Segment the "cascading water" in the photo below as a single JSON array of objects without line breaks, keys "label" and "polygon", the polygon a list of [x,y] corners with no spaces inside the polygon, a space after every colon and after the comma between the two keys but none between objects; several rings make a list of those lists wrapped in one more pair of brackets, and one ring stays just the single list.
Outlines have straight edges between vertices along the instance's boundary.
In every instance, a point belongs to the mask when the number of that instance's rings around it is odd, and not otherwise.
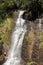
[{"label": "cascading water", "polygon": [[39,25],[38,23],[39,27],[40,32],[41,30],[41,25],[42,27],[41,20],[40,18],[39,20]]},{"label": "cascading water", "polygon": [[21,16],[24,12],[25,11],[20,11],[16,24],[15,29],[12,36],[12,43],[11,48],[9,52],[7,61],[2,65],[20,65],[20,61],[22,60],[21,57],[21,49],[23,40],[26,30],[25,20],[24,19],[23,20]]}]

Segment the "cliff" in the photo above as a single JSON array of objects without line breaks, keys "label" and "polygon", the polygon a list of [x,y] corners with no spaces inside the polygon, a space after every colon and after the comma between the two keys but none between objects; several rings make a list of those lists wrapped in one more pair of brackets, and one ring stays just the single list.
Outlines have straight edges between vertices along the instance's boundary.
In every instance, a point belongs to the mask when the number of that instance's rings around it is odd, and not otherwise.
[{"label": "cliff", "polygon": [[[26,21],[27,24],[27,31],[24,38],[23,45],[22,45],[22,53],[21,56],[23,60],[27,63],[27,65],[30,65],[32,61],[33,63],[34,64],[34,62],[38,63],[38,65],[40,64],[40,65],[43,64],[42,62],[43,62],[42,58],[43,58],[43,50],[40,50],[43,49],[43,32],[42,31],[43,31],[43,24],[42,23],[43,23],[43,18],[41,19],[41,23],[42,25],[41,25],[41,31],[38,26],[39,25],[39,22],[40,20],[37,19],[35,21]],[[30,62],[30,64],[29,63]],[[40,63],[41,63],[41,64]],[[36,65],[37,65],[37,64]]]},{"label": "cliff", "polygon": [[[41,25],[42,23],[41,28],[41,32],[38,26],[39,24],[39,19],[37,19],[34,21],[30,21],[26,20],[27,30],[27,31],[24,38],[22,48],[21,56],[25,64],[26,62],[26,65],[30,65],[29,64],[31,65],[33,63],[39,64],[39,62],[43,64],[43,52],[42,54],[43,50],[43,31],[42,33],[43,29],[43,18],[41,18]],[[4,20],[4,24],[1,28],[0,26],[0,34],[1,40],[0,41],[2,40],[2,42],[0,42],[0,46],[1,49],[0,50],[2,53],[0,56],[0,63],[2,61],[3,63],[3,59],[4,61],[7,55],[7,53],[10,47],[11,41],[11,36],[16,22],[14,21],[16,21],[18,16],[18,12],[15,11],[15,12],[12,13],[12,11],[8,16],[10,17],[8,17]],[[3,41],[3,45],[2,43]],[[12,16],[12,14],[13,14],[13,15]],[[40,63],[40,65],[41,65],[41,64]]]}]

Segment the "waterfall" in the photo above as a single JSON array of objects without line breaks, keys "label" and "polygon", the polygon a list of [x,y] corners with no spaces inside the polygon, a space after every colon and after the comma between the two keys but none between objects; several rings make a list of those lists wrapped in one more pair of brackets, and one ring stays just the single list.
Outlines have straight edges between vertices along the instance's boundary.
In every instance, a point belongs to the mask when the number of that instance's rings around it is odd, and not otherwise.
[{"label": "waterfall", "polygon": [[18,19],[17,19],[14,31],[12,35],[12,37],[11,44],[12,42],[10,50],[8,54],[8,57],[6,61],[3,65],[20,65],[21,59],[22,61],[21,54],[21,49],[23,41],[23,40],[26,30],[25,20],[24,19],[23,20],[21,16],[24,12],[25,11],[20,11],[19,14]]},{"label": "waterfall", "polygon": [[41,25],[42,27],[41,20],[40,18],[39,20],[39,25],[38,23],[39,27],[40,32],[41,30]]}]

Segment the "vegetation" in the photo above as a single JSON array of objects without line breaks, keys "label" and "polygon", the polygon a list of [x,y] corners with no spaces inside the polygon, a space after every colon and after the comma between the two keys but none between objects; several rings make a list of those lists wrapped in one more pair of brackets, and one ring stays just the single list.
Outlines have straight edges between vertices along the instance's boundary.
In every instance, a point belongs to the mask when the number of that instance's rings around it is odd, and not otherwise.
[{"label": "vegetation", "polygon": [[[30,10],[28,11],[29,14],[29,11],[31,11],[31,15],[28,16],[29,19],[29,21],[30,19],[34,19],[37,18],[39,14],[40,15],[42,13],[43,10],[43,3],[40,1],[39,0],[32,0],[31,2],[30,0],[23,0],[23,1],[22,0],[2,0],[0,1],[0,22],[2,22],[3,19],[5,19],[7,17],[8,13],[10,13],[11,11],[18,10],[18,9]],[[36,5],[34,6],[34,5]],[[30,17],[30,16],[32,16]],[[37,14],[36,13],[37,13]],[[36,16],[36,17],[35,16]],[[35,17],[35,18],[34,18]]]},{"label": "vegetation", "polygon": [[43,10],[41,1],[37,0],[35,0],[31,2],[29,9],[30,12],[31,10],[31,20],[34,20],[42,15]]},{"label": "vegetation", "polygon": [[39,65],[35,62],[30,62],[28,63],[26,64],[28,65]]},{"label": "vegetation", "polygon": [[2,20],[6,18],[7,14],[11,12],[9,11],[11,11],[17,8],[17,7],[14,1],[12,0],[2,0],[0,3],[0,20],[1,18],[0,22],[2,22]]},{"label": "vegetation", "polygon": [[0,1],[0,20],[1,18],[0,22],[2,22],[2,19],[6,18],[6,15],[12,11],[20,9],[24,9],[28,7],[29,6],[27,6],[29,2],[27,1],[29,0],[24,1],[26,0],[21,1],[23,0],[4,0]]},{"label": "vegetation", "polygon": [[[13,16],[13,14],[17,15],[17,14],[15,14],[16,13],[15,10],[17,11],[17,10],[26,10],[26,12],[23,14],[23,18],[27,19],[27,20],[33,21],[36,20],[36,18],[40,18],[42,15],[43,14],[43,0],[0,0],[0,38],[2,38],[3,43],[7,44],[8,46],[10,46],[10,38],[9,37],[10,37],[10,34],[13,26],[13,24],[15,20],[14,19],[16,19],[17,16]],[[30,32],[29,31],[27,36],[25,36],[26,46],[28,43],[31,44],[31,43],[34,43],[34,33],[33,33],[35,31],[31,30]],[[42,47],[43,46],[43,33],[42,32],[37,32],[39,39],[40,39],[40,45]],[[27,65],[31,65],[33,62],[27,64]],[[28,52],[28,49],[29,47],[27,46],[28,47],[27,49],[26,52]],[[2,55],[1,55],[0,59],[2,59]],[[13,19],[13,17],[15,18]],[[24,52],[23,52],[24,53]],[[27,54],[27,53],[26,53]],[[28,55],[27,56],[28,56]]]},{"label": "vegetation", "polygon": [[[2,61],[3,64],[3,61],[5,59],[5,55],[4,54],[5,49],[7,48],[7,49],[5,53],[7,52],[8,49],[9,49],[11,43],[11,40],[10,40],[11,39],[11,34],[14,25],[15,26],[15,21],[17,19],[17,12],[14,12],[12,13],[12,16],[7,17],[5,20],[3,20],[4,22],[2,23],[2,22],[0,22],[1,24],[0,24],[0,41],[2,41],[2,42],[0,42],[0,45],[2,45],[0,46],[0,49],[1,50],[0,53],[2,54],[0,55],[0,65],[2,60]],[[4,45],[5,46],[5,49],[1,47],[2,46]],[[14,16],[14,18],[13,17]],[[2,43],[3,42],[3,44]],[[4,50],[4,51],[3,50]],[[2,53],[1,53],[2,52]]]},{"label": "vegetation", "polygon": [[2,28],[0,30],[1,30],[0,34],[0,38],[2,38],[3,43],[7,44],[8,46],[10,44],[9,33],[11,31],[13,20],[10,18],[8,18],[4,21],[6,22],[1,23],[4,25],[0,27]]},{"label": "vegetation", "polygon": [[37,33],[39,37],[40,43],[40,47],[42,47],[43,45],[43,32],[37,32]]},{"label": "vegetation", "polygon": [[23,18],[27,19],[31,21],[36,20],[36,19],[41,17],[43,12],[43,3],[41,1],[37,0],[32,0],[30,4],[29,3],[29,7],[27,11],[27,13],[26,11],[23,15]]},{"label": "vegetation", "polygon": [[[17,14],[18,13],[14,12],[13,11],[12,16],[7,17],[4,21],[3,24],[1,21],[0,28],[0,38],[2,38],[2,40],[5,44],[9,45],[10,43],[10,37],[9,39],[13,26],[15,26],[15,21],[17,18]],[[15,18],[12,17],[13,15],[14,17]]]}]

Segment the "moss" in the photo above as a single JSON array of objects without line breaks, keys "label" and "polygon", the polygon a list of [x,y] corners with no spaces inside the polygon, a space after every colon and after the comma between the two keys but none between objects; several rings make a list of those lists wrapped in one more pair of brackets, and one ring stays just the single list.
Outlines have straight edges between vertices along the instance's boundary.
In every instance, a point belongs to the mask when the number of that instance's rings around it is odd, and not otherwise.
[{"label": "moss", "polygon": [[10,40],[8,35],[9,34],[5,32],[2,37],[3,42],[9,46],[10,44]]},{"label": "moss", "polygon": [[0,27],[3,27],[4,26],[4,22],[3,25],[1,22]]},{"label": "moss", "polygon": [[9,46],[10,46],[11,40],[10,41],[11,37],[11,35],[14,25],[15,27],[15,22],[17,18],[17,12],[15,10],[12,14],[12,17],[9,13],[10,16],[8,17],[7,15],[7,17],[4,21],[4,22],[0,24],[1,25],[0,29],[1,33],[0,31],[0,37],[2,38],[3,42]]},{"label": "moss", "polygon": [[43,32],[38,32],[39,38],[39,39],[43,39]]},{"label": "moss", "polygon": [[0,57],[0,61],[3,61],[4,57],[2,54]]},{"label": "moss", "polygon": [[43,42],[42,43],[41,41],[40,46],[43,47]]},{"label": "moss", "polygon": [[10,31],[12,27],[13,20],[11,18],[7,18],[5,21],[5,23],[4,30],[5,28],[9,31]]},{"label": "moss", "polygon": [[43,32],[37,32],[39,37],[40,42],[40,46],[43,46]]},{"label": "moss", "polygon": [[0,37],[2,38],[3,42],[7,44],[8,46],[10,44],[9,33],[7,32],[10,32],[12,27],[12,23],[11,25],[12,21],[10,18],[7,18],[2,24],[3,26],[1,28]]},{"label": "moss", "polygon": [[33,62],[28,62],[27,65],[39,65],[37,63],[32,61]]},{"label": "moss", "polygon": [[11,31],[13,22],[11,18],[7,18],[4,22],[3,24],[5,25],[2,27],[2,33],[1,31],[0,35],[2,38],[3,42],[7,44],[8,46],[10,44],[9,33]]}]

